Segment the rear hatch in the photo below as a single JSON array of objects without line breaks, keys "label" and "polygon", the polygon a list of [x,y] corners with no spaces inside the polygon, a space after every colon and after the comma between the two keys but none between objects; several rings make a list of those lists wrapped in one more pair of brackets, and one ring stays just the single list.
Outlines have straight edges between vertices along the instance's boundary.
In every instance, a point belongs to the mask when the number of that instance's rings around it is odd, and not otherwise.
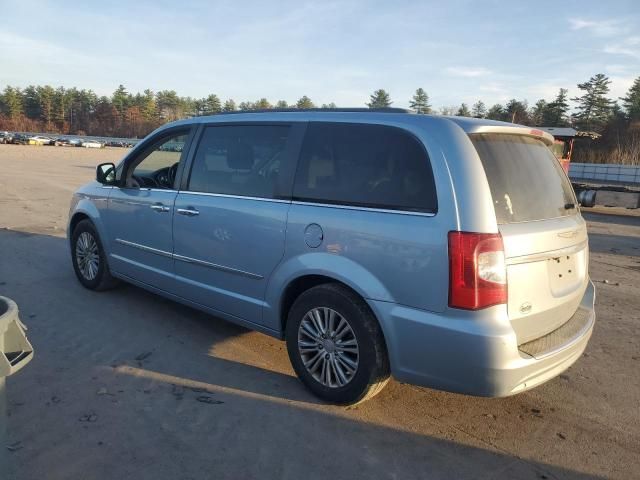
[{"label": "rear hatch", "polygon": [[558,328],[570,319],[576,311],[588,284],[588,249],[586,224],[579,213],[573,189],[562,168],[542,137],[502,133],[471,133],[470,137],[481,159],[490,187],[499,230],[503,238],[507,268],[508,301],[507,305],[509,317],[520,344],[540,337]]}]

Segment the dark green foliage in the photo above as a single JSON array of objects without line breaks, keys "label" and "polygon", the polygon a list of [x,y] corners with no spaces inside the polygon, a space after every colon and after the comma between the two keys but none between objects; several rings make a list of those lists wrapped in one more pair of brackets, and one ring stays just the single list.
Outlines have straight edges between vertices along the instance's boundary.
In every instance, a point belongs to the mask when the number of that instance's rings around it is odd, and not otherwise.
[{"label": "dark green foliage", "polygon": [[427,114],[431,113],[431,106],[429,102],[429,96],[422,88],[418,88],[415,93],[410,102],[410,107],[414,110],[419,114]]},{"label": "dark green foliage", "polygon": [[582,96],[571,99],[578,104],[577,111],[573,116],[576,125],[585,130],[589,130],[602,131],[611,116],[613,107],[613,101],[608,98],[610,80],[606,75],[598,73],[585,83],[578,84],[578,88],[584,92]]},{"label": "dark green foliage", "polygon": [[390,99],[390,95],[383,89],[379,89],[374,92],[370,97],[370,102],[366,104],[370,108],[383,108],[390,107],[392,103]]}]

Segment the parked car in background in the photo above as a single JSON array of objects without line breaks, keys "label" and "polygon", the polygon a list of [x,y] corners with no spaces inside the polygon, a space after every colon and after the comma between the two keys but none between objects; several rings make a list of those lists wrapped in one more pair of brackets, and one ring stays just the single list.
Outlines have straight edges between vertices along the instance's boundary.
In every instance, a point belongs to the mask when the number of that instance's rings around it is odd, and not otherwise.
[{"label": "parked car in background", "polygon": [[4,132],[0,132],[0,143],[3,144],[11,143],[12,137],[13,139],[13,134],[9,132],[5,131]]},{"label": "parked car in background", "polygon": [[77,278],[87,289],[104,290],[123,280],[234,322],[286,340],[290,360],[299,378],[317,396],[334,403],[355,403],[377,394],[392,375],[403,382],[473,395],[507,396],[528,390],[560,374],[582,355],[595,325],[594,287],[588,276],[588,231],[569,181],[550,149],[554,137],[538,129],[490,120],[409,114],[395,109],[376,110],[340,110],[223,114],[171,123],[153,132],[119,163],[98,165],[97,181],[84,186],[72,198],[68,230],[72,262]]},{"label": "parked car in background", "polygon": [[28,137],[27,142],[28,144],[33,145],[54,145],[55,141],[51,138],[50,137],[35,135],[37,136],[32,136]]},{"label": "parked car in background", "polygon": [[29,140],[29,136],[25,135],[26,134],[15,133],[11,138],[9,143],[14,144],[21,144],[25,145],[28,144]]},{"label": "parked car in background", "polygon": [[83,140],[79,142],[78,146],[79,146],[87,148],[104,148],[105,144],[96,140]]}]

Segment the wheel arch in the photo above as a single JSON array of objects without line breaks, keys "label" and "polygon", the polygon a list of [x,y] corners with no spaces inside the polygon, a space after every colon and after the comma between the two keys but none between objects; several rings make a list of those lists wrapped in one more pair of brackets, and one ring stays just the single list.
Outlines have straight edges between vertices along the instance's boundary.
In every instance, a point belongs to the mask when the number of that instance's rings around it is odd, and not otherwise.
[{"label": "wheel arch", "polygon": [[67,236],[70,245],[74,229],[75,229],[82,220],[87,220],[91,221],[98,233],[102,245],[106,253],[108,254],[110,249],[107,240],[106,234],[103,223],[100,216],[100,212],[98,209],[89,199],[83,198],[74,206],[73,211],[70,216],[67,228]]},{"label": "wheel arch", "polygon": [[284,289],[279,300],[278,309],[278,316],[280,336],[284,339],[289,312],[295,301],[302,293],[316,286],[329,283],[338,285],[350,291],[361,299],[374,317],[381,330],[385,347],[388,351],[389,346],[387,342],[386,327],[385,322],[381,321],[380,314],[372,303],[368,301],[366,296],[359,290],[343,280],[329,274],[308,273],[300,275],[290,280]]}]

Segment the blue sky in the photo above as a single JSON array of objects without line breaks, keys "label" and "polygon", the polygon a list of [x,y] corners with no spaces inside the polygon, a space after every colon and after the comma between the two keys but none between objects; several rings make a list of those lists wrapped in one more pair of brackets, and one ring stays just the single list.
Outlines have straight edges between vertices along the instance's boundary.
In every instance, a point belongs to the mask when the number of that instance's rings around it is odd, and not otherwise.
[{"label": "blue sky", "polygon": [[394,106],[405,107],[417,86],[426,89],[435,107],[472,103],[480,98],[488,105],[513,98],[528,99],[531,104],[540,98],[551,99],[561,86],[569,89],[571,97],[578,93],[575,85],[602,71],[613,79],[611,97],[624,95],[634,79],[640,75],[640,1],[426,1],[220,1],[206,0],[72,1],[0,0],[3,15],[0,30],[0,89],[7,85],[47,84],[90,88],[101,94],[110,94],[121,82],[131,91],[173,89],[180,94],[198,97],[213,93],[240,101],[265,97],[273,102],[282,99],[292,102],[305,94],[318,104],[334,101],[340,106],[363,106],[372,90],[383,88],[390,92]]}]

